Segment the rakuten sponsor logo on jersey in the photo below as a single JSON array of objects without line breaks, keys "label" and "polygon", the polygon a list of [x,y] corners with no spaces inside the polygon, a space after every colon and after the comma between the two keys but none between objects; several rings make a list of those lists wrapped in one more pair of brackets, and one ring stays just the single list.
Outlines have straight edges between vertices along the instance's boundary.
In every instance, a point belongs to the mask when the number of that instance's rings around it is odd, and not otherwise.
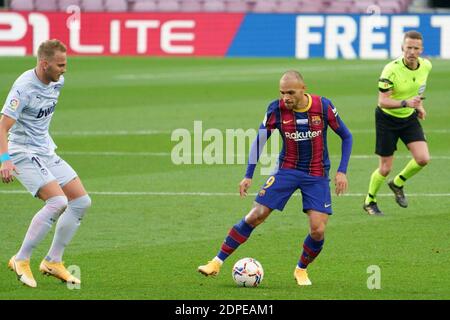
[{"label": "rakuten sponsor logo on jersey", "polygon": [[293,140],[296,141],[301,141],[310,140],[319,136],[322,134],[322,130],[318,130],[316,131],[312,131],[300,132],[298,131],[290,133],[289,132],[285,132],[285,137]]}]

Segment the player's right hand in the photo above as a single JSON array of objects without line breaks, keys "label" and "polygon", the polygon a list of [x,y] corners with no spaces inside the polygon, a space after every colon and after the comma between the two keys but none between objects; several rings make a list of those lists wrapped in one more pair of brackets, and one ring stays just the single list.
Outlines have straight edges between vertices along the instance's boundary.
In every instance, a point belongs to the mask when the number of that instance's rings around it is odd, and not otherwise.
[{"label": "player's right hand", "polygon": [[422,101],[421,96],[417,96],[411,99],[407,100],[407,106],[411,107],[412,108],[416,109],[422,105]]},{"label": "player's right hand", "polygon": [[13,164],[11,160],[7,160],[2,163],[0,169],[0,174],[4,183],[9,183],[13,181],[14,181],[13,171],[14,173],[15,171],[17,175],[18,174],[16,166]]},{"label": "player's right hand", "polygon": [[247,196],[247,191],[250,187],[252,182],[252,179],[248,178],[244,178],[239,184],[240,196],[243,197]]}]

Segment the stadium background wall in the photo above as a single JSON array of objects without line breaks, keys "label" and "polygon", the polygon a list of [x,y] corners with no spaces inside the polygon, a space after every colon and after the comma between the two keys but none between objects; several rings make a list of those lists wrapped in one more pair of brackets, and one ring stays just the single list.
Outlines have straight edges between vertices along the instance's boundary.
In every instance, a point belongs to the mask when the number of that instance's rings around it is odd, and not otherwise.
[{"label": "stadium background wall", "polygon": [[400,43],[404,32],[413,29],[422,32],[425,38],[425,56],[450,59],[450,15],[438,14],[374,15],[339,15],[253,14],[209,13],[192,14],[186,13],[165,14],[141,13],[82,13],[0,12],[0,55],[7,56],[34,55],[40,42],[49,38],[58,38],[68,44],[69,54],[74,55],[206,56],[261,57],[294,57],[301,58],[323,57],[329,59],[343,58],[348,59],[384,59],[396,57],[401,54]]}]

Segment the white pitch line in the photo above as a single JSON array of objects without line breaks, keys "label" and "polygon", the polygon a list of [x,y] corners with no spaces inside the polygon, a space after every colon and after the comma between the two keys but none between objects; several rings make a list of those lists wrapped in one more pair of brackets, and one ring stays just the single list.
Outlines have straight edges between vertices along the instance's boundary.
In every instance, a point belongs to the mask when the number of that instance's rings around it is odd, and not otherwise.
[{"label": "white pitch line", "polygon": [[[367,159],[378,158],[378,156],[376,155],[351,155],[350,158],[353,159]],[[450,156],[444,156],[438,155],[440,156],[435,156],[431,155],[431,159],[434,160],[449,160],[450,158]],[[411,157],[411,155],[397,155],[399,156],[395,156],[395,158],[408,159],[412,158]],[[335,158],[340,158],[340,156],[334,155],[329,156]]]},{"label": "white pitch line", "polygon": [[[82,156],[113,156],[148,157],[162,157],[171,156],[171,153],[165,152],[133,152],[111,151],[62,151],[57,153],[61,155]],[[351,159],[375,159],[379,157],[376,155],[351,155]],[[450,156],[431,156],[431,160],[450,160]],[[408,159],[412,157],[409,155],[399,155],[395,158],[404,159]],[[248,154],[242,155],[237,153],[236,157],[246,157]],[[340,155],[332,155],[329,157],[336,158],[340,158]],[[191,157],[197,154],[185,154]],[[278,153],[273,155],[277,158]]]},{"label": "white pitch line", "polygon": [[57,152],[58,154],[63,155],[85,156],[132,156],[153,157],[162,157],[169,156],[172,154],[165,152],[127,152],[111,151],[105,152],[75,151],[63,151],[61,152]]},{"label": "white pitch line", "polygon": [[51,132],[51,135],[56,136],[117,136],[140,135],[150,135],[167,134],[171,134],[173,131],[165,130],[137,130],[133,131],[123,130],[110,131],[107,130],[103,131],[57,131]]},{"label": "white pitch line", "polygon": [[[450,133],[450,129],[426,129],[424,130],[425,134],[430,133],[446,134]],[[353,133],[375,133],[375,129],[351,129],[350,131]]]},{"label": "white pitch line", "polygon": [[[126,192],[104,191],[91,191],[88,193],[92,195],[107,196],[239,196],[239,193],[213,192],[150,192]],[[450,197],[450,193],[412,193],[406,195],[409,197]],[[28,192],[24,190],[0,190],[0,194],[28,194]],[[349,197],[362,197],[366,195],[365,193],[350,193],[348,194],[344,194],[344,196]],[[392,197],[392,193],[387,193],[383,194],[377,194],[377,196],[387,196]],[[256,196],[256,193],[249,193],[249,196]]]},{"label": "white pitch line", "polygon": [[[117,136],[140,135],[148,135],[171,134],[175,129],[173,130],[130,130],[115,130],[93,131],[57,131],[51,132],[51,135],[56,136]],[[427,133],[431,133],[446,134],[450,133],[450,129],[432,129],[428,130],[425,130],[425,134]],[[355,129],[350,131],[353,133],[375,133],[375,129]],[[187,129],[191,134],[193,134],[192,130]],[[179,128],[181,129],[185,129],[187,128]]]}]

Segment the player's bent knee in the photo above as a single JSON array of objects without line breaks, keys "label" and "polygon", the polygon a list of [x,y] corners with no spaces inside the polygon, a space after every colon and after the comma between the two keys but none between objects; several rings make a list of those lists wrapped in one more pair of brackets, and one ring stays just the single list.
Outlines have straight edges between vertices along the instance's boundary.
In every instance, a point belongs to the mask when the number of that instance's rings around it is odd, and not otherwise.
[{"label": "player's bent knee", "polygon": [[251,211],[245,218],[245,222],[254,228],[255,227],[259,225],[259,224],[263,222],[263,218],[262,220],[254,211]]},{"label": "player's bent knee", "polygon": [[380,175],[384,176],[384,177],[388,176],[391,171],[391,168],[389,167],[385,167],[381,166],[383,167],[379,168],[379,171]]},{"label": "player's bent knee", "polygon": [[392,165],[393,165],[392,159],[388,158],[383,158],[382,156],[379,166],[379,170],[378,168],[379,174],[380,174],[385,177],[387,177],[390,173],[392,169]]},{"label": "player's bent knee", "polygon": [[324,238],[325,230],[325,225],[321,226],[319,226],[311,229],[311,236],[314,240],[319,241],[323,239]]},{"label": "player's bent knee", "polygon": [[60,214],[67,208],[68,204],[68,200],[66,196],[55,196],[46,200],[46,206],[51,209],[51,210]]},{"label": "player's bent knee", "polygon": [[314,240],[319,241],[323,239],[324,237],[324,233],[325,235],[324,231],[320,232],[321,231],[311,231],[311,236]]},{"label": "player's bent knee", "polygon": [[416,161],[418,165],[422,166],[423,167],[427,165],[430,161],[430,158],[428,157],[424,158],[418,159]]},{"label": "player's bent knee", "polygon": [[87,209],[91,207],[92,205],[92,200],[90,196],[89,195],[85,195],[84,198],[84,207]]},{"label": "player's bent knee", "polygon": [[86,213],[88,208],[91,206],[92,202],[90,197],[86,194],[73,200],[69,202],[68,207],[68,212],[76,217],[80,221],[82,220]]},{"label": "player's bent knee", "polygon": [[89,195],[86,194],[71,201],[70,201],[69,205],[71,206],[75,206],[78,208],[86,210],[87,209],[91,207],[92,203],[92,201]]},{"label": "player's bent knee", "polygon": [[246,217],[246,222],[252,226],[255,227],[264,222],[266,218],[267,218],[271,211],[269,208],[259,204],[257,204],[250,212]]}]

